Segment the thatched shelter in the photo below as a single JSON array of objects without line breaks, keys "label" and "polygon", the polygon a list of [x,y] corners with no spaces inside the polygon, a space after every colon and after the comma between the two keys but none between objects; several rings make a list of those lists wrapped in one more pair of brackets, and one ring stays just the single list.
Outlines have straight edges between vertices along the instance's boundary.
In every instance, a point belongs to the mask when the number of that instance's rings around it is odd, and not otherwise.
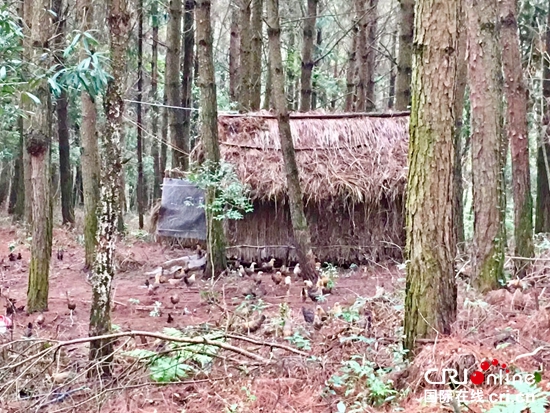
[{"label": "thatched shelter", "polygon": [[[315,253],[320,260],[341,263],[378,261],[389,258],[401,259],[404,243],[404,190],[407,176],[408,114],[383,114],[375,115],[355,114],[291,114],[291,126],[308,222],[310,226]],[[254,210],[241,221],[230,222],[227,226],[228,241],[231,247],[227,253],[248,261],[264,259],[271,256],[284,260],[295,260],[289,210],[286,205],[286,180],[279,140],[277,119],[271,114],[264,112],[252,114],[219,116],[218,124],[222,158],[233,164],[240,179],[252,188]]]}]

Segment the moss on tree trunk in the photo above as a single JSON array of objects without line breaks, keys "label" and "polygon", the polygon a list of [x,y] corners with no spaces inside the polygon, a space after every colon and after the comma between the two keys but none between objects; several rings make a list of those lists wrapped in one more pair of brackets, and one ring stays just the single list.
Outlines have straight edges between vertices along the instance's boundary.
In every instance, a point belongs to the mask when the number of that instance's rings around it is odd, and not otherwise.
[{"label": "moss on tree trunk", "polygon": [[447,85],[448,80],[452,87],[457,71],[457,29],[459,5],[457,0],[420,0],[417,4],[418,15],[416,19],[415,50],[411,88],[412,98],[410,127],[408,187],[406,206],[406,228],[407,234],[406,251],[408,260],[406,282],[405,317],[404,321],[405,347],[414,355],[417,339],[434,337],[441,334],[449,334],[457,312],[457,291],[454,269],[456,242],[453,227],[453,187],[455,107],[455,89]]}]

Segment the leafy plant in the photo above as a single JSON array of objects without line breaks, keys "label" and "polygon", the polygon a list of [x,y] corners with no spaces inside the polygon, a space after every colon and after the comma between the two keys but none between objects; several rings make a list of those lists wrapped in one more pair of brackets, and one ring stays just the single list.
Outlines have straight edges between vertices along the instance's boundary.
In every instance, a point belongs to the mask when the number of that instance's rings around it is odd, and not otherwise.
[{"label": "leafy plant", "polygon": [[[199,166],[194,165],[187,177],[192,182],[200,188],[206,191],[214,191],[214,197],[211,203],[207,204],[200,202],[197,206],[204,208],[211,217],[216,220],[239,220],[243,218],[244,214],[254,210],[249,198],[249,188],[242,184],[235,172],[232,164],[222,161],[216,164],[210,161],[206,161]],[[193,206],[193,200],[187,199],[186,205]]]},{"label": "leafy plant", "polygon": [[[151,379],[157,382],[171,382],[191,376],[195,373],[210,369],[214,358],[219,350],[218,346],[203,344],[185,344],[169,341],[162,352],[140,349],[132,350],[124,353],[124,355],[135,358],[144,363],[149,369]],[[186,332],[173,328],[165,328],[162,332],[166,335],[177,338],[190,337]],[[213,341],[223,341],[219,334],[214,332],[203,336],[203,337]]]},{"label": "leafy plant", "polygon": [[345,321],[349,323],[353,323],[358,322],[361,318],[360,312],[366,302],[366,299],[362,297],[358,297],[352,305],[346,308],[343,308],[342,311],[341,318],[345,320]]},{"label": "leafy plant", "polygon": [[549,399],[550,395],[550,392],[544,391],[535,384],[531,385],[525,382],[519,381],[513,381],[510,383],[519,393],[518,395],[510,394],[508,400],[496,403],[487,413],[519,413],[527,411],[534,413],[544,413],[550,405]]},{"label": "leafy plant", "polygon": [[299,349],[302,349],[307,351],[311,350],[310,340],[309,340],[301,335],[297,330],[292,336],[284,338],[287,340],[293,345]]},{"label": "leafy plant", "polygon": [[151,310],[149,315],[152,317],[160,317],[161,315],[161,309],[162,303],[158,301],[155,301],[153,310]]}]

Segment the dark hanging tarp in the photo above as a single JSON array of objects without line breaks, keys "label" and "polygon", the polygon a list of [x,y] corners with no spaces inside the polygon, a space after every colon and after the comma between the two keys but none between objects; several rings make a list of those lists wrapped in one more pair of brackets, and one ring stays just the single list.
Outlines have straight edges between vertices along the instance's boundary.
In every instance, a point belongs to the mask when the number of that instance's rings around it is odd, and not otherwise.
[{"label": "dark hanging tarp", "polygon": [[163,183],[161,205],[157,227],[157,234],[161,236],[189,239],[206,240],[206,221],[204,208],[200,205],[204,205],[204,191],[186,180],[168,178],[164,178]]}]

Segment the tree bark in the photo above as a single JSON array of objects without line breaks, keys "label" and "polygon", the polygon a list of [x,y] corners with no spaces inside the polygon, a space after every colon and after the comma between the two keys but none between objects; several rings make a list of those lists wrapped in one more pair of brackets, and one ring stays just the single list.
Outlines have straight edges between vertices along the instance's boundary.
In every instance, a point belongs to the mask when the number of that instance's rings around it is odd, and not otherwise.
[{"label": "tree bark", "polygon": [[346,88],[345,111],[350,112],[354,111],[355,83],[356,62],[357,56],[357,44],[358,34],[357,21],[354,26],[352,37],[352,43],[348,59],[348,66],[346,76]]},{"label": "tree bark", "polygon": [[[24,220],[27,225],[27,229],[30,229],[32,225],[32,203],[33,195],[32,172],[31,156],[26,149],[27,145],[27,131],[29,127],[29,120],[24,120],[23,124],[24,142],[25,150],[23,150],[23,165],[24,187]],[[25,34],[23,42],[23,60],[30,61],[32,57],[32,44],[30,41],[32,28],[33,8],[34,2],[31,0],[23,0],[22,17],[25,23],[23,26],[23,33]],[[26,112],[31,111],[30,103],[28,99],[24,100],[22,98],[21,105],[21,109]],[[23,75],[30,76],[27,68],[23,68]]]},{"label": "tree bark", "polygon": [[[94,269],[91,279],[92,287],[92,302],[89,332],[90,336],[97,336],[107,334],[111,329],[111,291],[112,281],[115,275],[115,258],[117,227],[117,222],[120,216],[120,197],[119,184],[122,171],[121,158],[121,144],[123,140],[124,128],[123,116],[124,112],[124,93],[126,81],[126,57],[130,17],[128,12],[126,0],[109,0],[108,20],[109,27],[111,60],[111,70],[112,78],[108,85],[105,97],[105,111],[106,121],[104,139],[105,152],[103,158],[101,186],[101,204],[97,241],[98,245]],[[90,342],[90,359],[99,363],[103,375],[110,375],[113,347],[113,341],[103,339]]]},{"label": "tree bark", "polygon": [[[97,113],[95,101],[86,91],[82,91],[81,96],[82,123],[80,128],[82,141],[81,162],[82,180],[84,199],[85,218],[84,231],[85,253],[85,268],[88,270],[92,269],[95,259],[96,237],[98,226],[97,214],[99,202],[100,168],[98,140],[96,125],[97,119]],[[93,20],[93,12],[94,8],[92,0],[82,0],[79,8],[82,12],[81,23],[82,31],[90,30]],[[78,178],[76,182],[78,185]]]},{"label": "tree bark", "polygon": [[313,53],[315,28],[316,24],[318,0],[307,0],[307,15],[304,21],[302,50],[301,77],[300,81],[301,85],[300,110],[302,112],[306,112],[311,110],[312,96],[312,73],[314,65]]},{"label": "tree bark", "polygon": [[262,62],[262,34],[263,0],[252,0],[251,21],[250,30],[251,28],[251,55],[250,78],[251,82],[250,97],[250,111],[256,111],[260,109],[261,99],[261,84]]},{"label": "tree bark", "polygon": [[[67,93],[63,90],[57,99],[56,104],[56,108],[58,132],[59,166],[61,194],[61,200],[62,220],[63,224],[73,224],[75,219],[72,197],[72,180],[70,160],[69,118],[68,115],[68,102]],[[64,63],[63,52],[65,40],[65,21],[66,17],[63,10],[63,0],[54,0],[52,4],[53,10],[57,17],[55,18],[56,32],[55,43],[58,50],[55,54],[55,59],[60,68],[64,68]]]},{"label": "tree bark", "polygon": [[167,45],[165,77],[167,104],[172,107],[168,109],[168,118],[170,139],[173,146],[172,151],[172,168],[188,169],[188,158],[189,150],[185,145],[185,140],[183,134],[183,111],[173,107],[181,107],[181,88],[180,73],[181,51],[182,25],[182,0],[170,0],[170,17],[167,29]]},{"label": "tree bark", "polygon": [[408,261],[407,272],[404,328],[405,336],[405,347],[414,355],[417,339],[435,337],[439,334],[451,334],[451,324],[456,320],[457,306],[457,290],[454,271],[455,245],[453,226],[453,184],[455,101],[453,82],[456,76],[457,62],[458,2],[454,0],[418,0],[415,33],[415,51],[412,78],[412,99],[410,129],[408,186],[406,206],[407,256]]},{"label": "tree bark", "polygon": [[[49,271],[52,246],[52,236],[53,216],[52,212],[50,154],[52,129],[51,100],[47,78],[43,78],[38,81],[32,92],[41,102],[33,108],[33,113],[29,117],[26,132],[26,150],[30,158],[31,166],[32,197],[30,200],[32,208],[31,255],[27,295],[27,312],[45,311],[48,309]],[[51,67],[52,61],[50,57],[44,58],[44,54],[49,57],[48,51],[50,47],[48,43],[53,34],[51,17],[49,12],[50,4],[48,0],[41,0],[33,4],[31,35],[30,43],[32,47],[32,60],[36,66],[45,72]]]},{"label": "tree bark", "polygon": [[161,197],[162,172],[160,167],[159,134],[159,108],[156,104],[158,101],[158,56],[159,30],[158,5],[157,1],[152,1],[151,6],[152,47],[151,68],[151,89],[150,91],[151,99],[156,105],[152,106],[151,123],[151,130],[153,137],[151,148],[151,155],[153,159],[153,168],[154,172],[153,185],[153,198],[156,200]]},{"label": "tree bark", "polygon": [[15,159],[14,172],[10,189],[10,193],[8,209],[8,213],[13,215],[14,219],[18,221],[24,217],[25,194],[24,187],[23,164],[24,141],[23,130],[23,118],[19,116],[18,121],[19,142],[17,158]]},{"label": "tree bark", "polygon": [[252,40],[250,23],[251,13],[251,0],[239,0],[240,12],[240,18],[239,22],[240,30],[240,64],[239,71],[240,75],[238,96],[239,100],[240,111],[245,112],[250,110],[250,103],[252,83],[251,82],[251,46]]},{"label": "tree bark", "polygon": [[311,236],[304,211],[302,194],[299,177],[299,172],[295,156],[295,150],[289,120],[289,115],[286,104],[286,97],[284,87],[284,77],[281,52],[280,30],[278,0],[267,0],[267,17],[270,59],[273,83],[272,90],[275,109],[278,121],[279,137],[283,159],[287,184],[289,206],[296,250],[302,270],[302,276],[307,279],[313,280],[317,277],[314,270],[314,258],[311,245]]},{"label": "tree bark", "polygon": [[410,103],[410,89],[412,66],[413,44],[414,18],[414,12],[415,0],[399,0],[400,4],[400,20],[399,43],[395,99],[395,110],[400,111],[407,110]]},{"label": "tree bark", "polygon": [[466,10],[468,22],[468,42],[470,98],[472,110],[471,122],[472,130],[471,142],[474,219],[474,281],[482,292],[499,287],[499,280],[503,279],[504,252],[506,237],[504,224],[505,202],[503,168],[505,158],[503,153],[504,145],[502,122],[503,118],[501,59],[499,37],[499,22],[496,0],[468,0]]},{"label": "tree bark", "polygon": [[271,107],[271,95],[272,89],[271,84],[272,80],[270,63],[269,56],[268,56],[267,60],[266,75],[265,84],[266,84],[264,92],[264,100],[262,105],[262,109],[265,110],[269,110]]},{"label": "tree bark", "polygon": [[[211,0],[196,0],[196,26],[198,69],[198,82],[200,90],[201,105],[200,118],[200,134],[205,153],[205,158],[215,167],[220,163],[220,152],[218,138],[217,105],[215,76],[212,45],[211,10]],[[211,213],[207,210],[208,259],[206,274],[213,276],[220,274],[226,267],[226,255],[225,251],[226,241],[222,221],[213,219]],[[207,206],[213,201],[215,195],[213,190],[208,190],[206,196]]]},{"label": "tree bark", "polygon": [[231,1],[232,10],[230,31],[229,66],[229,94],[232,102],[237,102],[238,100],[239,83],[240,79],[239,73],[240,59],[240,40],[239,19],[240,13],[239,8],[235,1]]},{"label": "tree bark", "polygon": [[[517,0],[501,0],[501,37],[502,63],[505,81],[504,87],[507,104],[507,131],[511,149],[514,208],[514,222],[515,256],[530,258],[534,256],[532,209],[533,207],[531,192],[529,158],[528,119],[527,121],[528,99],[527,91],[523,75],[517,19]],[[515,268],[516,276],[524,277],[529,264],[527,260],[515,260]]]},{"label": "tree bark", "polygon": [[[160,163],[161,183],[162,183],[167,165],[168,131],[169,108],[164,108],[161,121],[161,130],[162,142],[160,148]],[[163,98],[163,103],[166,107],[167,103],[166,87]]]},{"label": "tree bark", "polygon": [[[535,233],[546,233],[550,232],[550,59],[549,55],[550,51],[550,13],[548,13],[545,40],[546,51],[543,61],[543,92],[544,102],[543,133],[540,138],[540,142],[537,152],[537,191],[535,221]],[[547,5],[550,7],[550,0]]]},{"label": "tree bark", "polygon": [[463,150],[462,139],[463,113],[465,98],[465,93],[467,82],[467,73],[466,50],[467,43],[464,10],[463,6],[464,0],[458,0],[459,8],[458,22],[459,26],[458,37],[457,42],[458,46],[457,53],[457,73],[455,81],[456,94],[455,97],[455,142],[453,184],[454,191],[453,194],[454,225],[456,245],[459,250],[464,247],[464,226],[463,193],[462,156]]},{"label": "tree bark", "polygon": [[[182,106],[185,108],[191,108],[192,104],[193,68],[194,68],[194,45],[195,41],[194,34],[194,6],[195,4],[193,0],[185,0],[185,7],[183,33],[183,42],[184,46],[182,68]],[[183,132],[184,146],[189,153],[191,149],[190,141],[191,119],[191,109],[184,109],[182,113],[183,126],[182,131]]]},{"label": "tree bark", "polygon": [[143,17],[144,11],[143,4],[143,0],[138,0],[138,8],[137,12],[138,16],[138,71],[137,94],[137,165],[138,173],[137,186],[136,190],[137,194],[138,225],[140,230],[144,228],[144,215],[146,202],[145,198],[146,194],[145,189],[145,180],[143,168],[143,146],[142,131],[143,127],[142,110],[142,106],[141,102],[143,97]]}]

